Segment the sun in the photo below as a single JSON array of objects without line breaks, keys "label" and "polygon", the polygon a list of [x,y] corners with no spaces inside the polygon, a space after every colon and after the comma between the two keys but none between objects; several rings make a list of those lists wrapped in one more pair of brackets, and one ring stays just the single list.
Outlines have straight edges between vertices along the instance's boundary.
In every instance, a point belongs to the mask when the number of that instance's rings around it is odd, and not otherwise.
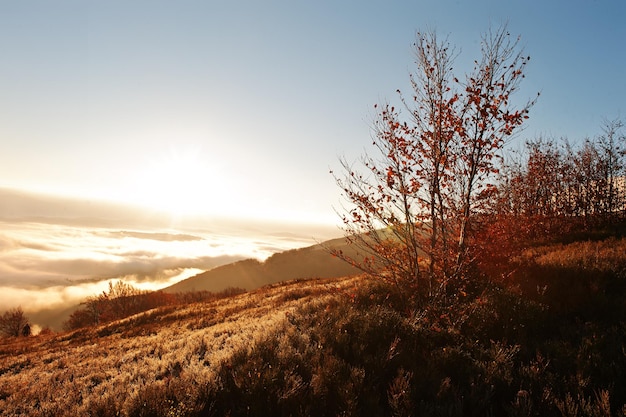
[{"label": "sun", "polygon": [[216,189],[214,184],[215,173],[208,162],[201,157],[201,152],[195,149],[171,149],[165,152],[149,157],[142,166],[138,167],[136,179],[132,188],[132,194],[130,198],[134,202],[152,209],[169,213],[175,216],[195,214],[208,214],[216,209]]}]

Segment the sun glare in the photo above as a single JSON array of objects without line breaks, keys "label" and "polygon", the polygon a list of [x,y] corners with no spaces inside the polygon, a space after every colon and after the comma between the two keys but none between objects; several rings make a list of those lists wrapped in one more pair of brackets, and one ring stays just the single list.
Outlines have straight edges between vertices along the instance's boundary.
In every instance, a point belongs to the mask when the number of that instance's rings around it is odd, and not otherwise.
[{"label": "sun glare", "polygon": [[216,210],[216,190],[213,179],[215,175],[211,168],[206,161],[200,159],[200,151],[175,149],[147,160],[144,166],[139,168],[136,181],[132,188],[132,195],[128,197],[135,202],[159,211],[167,212],[174,216],[179,216],[193,214],[209,213]]}]

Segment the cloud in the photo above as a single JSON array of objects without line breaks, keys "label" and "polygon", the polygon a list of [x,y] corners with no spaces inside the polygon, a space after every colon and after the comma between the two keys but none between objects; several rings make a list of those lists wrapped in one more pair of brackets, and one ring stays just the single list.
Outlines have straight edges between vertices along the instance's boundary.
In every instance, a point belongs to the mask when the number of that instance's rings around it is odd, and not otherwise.
[{"label": "cloud", "polygon": [[161,241],[195,241],[202,240],[202,237],[187,234],[175,233],[163,233],[128,231],[106,231],[100,233],[105,236],[120,238],[124,238],[128,237],[140,239],[145,239]]},{"label": "cloud", "polygon": [[37,311],[42,309],[59,307],[69,305],[77,305],[81,302],[88,296],[97,294],[106,289],[106,281],[100,281],[96,282],[84,283],[70,286],[66,285],[43,288],[19,288],[7,286],[0,287],[0,303],[8,309],[14,307],[21,306],[25,311],[30,312]]},{"label": "cloud", "polygon": [[120,206],[48,197],[0,189],[0,266],[0,310],[20,305],[27,311],[43,315],[46,309],[61,309],[75,306],[86,297],[104,291],[110,280],[122,279],[142,289],[157,289],[173,284],[183,279],[218,266],[246,258],[264,259],[276,252],[315,243],[309,236],[316,235],[312,230],[293,225],[286,233],[276,231],[277,224],[256,224],[243,221],[217,221],[205,218],[187,219],[174,226],[160,217],[141,214],[135,209],[124,209]]},{"label": "cloud", "polygon": [[15,221],[0,221],[0,306],[8,308],[22,305],[24,309],[34,313],[46,309],[60,309],[76,305],[86,297],[103,291],[110,280],[121,279],[143,289],[156,289],[171,285],[185,278],[224,264],[251,257],[264,258],[292,243],[281,247],[280,241],[265,240],[222,234],[153,232],[113,229],[62,224]]},{"label": "cloud", "polygon": [[205,270],[253,255],[253,251],[246,247],[219,236],[201,236],[196,234],[161,232],[127,231],[113,230],[100,227],[77,227],[72,225],[15,221],[2,221],[0,227],[0,285],[25,288],[36,287],[42,288],[123,277],[132,277],[139,281],[161,281],[182,270],[192,268]]}]

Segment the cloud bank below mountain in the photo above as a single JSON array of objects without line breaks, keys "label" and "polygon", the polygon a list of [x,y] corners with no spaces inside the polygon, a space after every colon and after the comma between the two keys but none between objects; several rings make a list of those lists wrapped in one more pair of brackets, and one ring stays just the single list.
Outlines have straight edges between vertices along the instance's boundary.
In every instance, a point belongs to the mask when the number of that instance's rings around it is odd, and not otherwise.
[{"label": "cloud bank below mountain", "polygon": [[111,280],[121,279],[139,288],[152,290],[166,287],[201,272],[245,258],[265,259],[274,253],[289,249],[311,245],[337,232],[334,228],[319,229],[309,226],[266,224],[243,221],[203,218],[173,220],[162,214],[110,203],[83,201],[0,189],[0,304],[4,309],[20,306],[27,312],[36,312],[45,309],[59,309],[78,304],[86,297],[103,291]]}]

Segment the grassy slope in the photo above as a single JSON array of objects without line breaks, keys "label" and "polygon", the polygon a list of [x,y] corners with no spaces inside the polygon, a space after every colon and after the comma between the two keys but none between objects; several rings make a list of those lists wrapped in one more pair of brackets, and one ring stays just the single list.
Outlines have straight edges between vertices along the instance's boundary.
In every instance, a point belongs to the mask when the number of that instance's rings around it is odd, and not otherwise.
[{"label": "grassy slope", "polygon": [[540,415],[593,416],[626,415],[626,387],[620,382],[626,373],[626,238],[538,247],[521,254],[510,288],[486,286],[456,302],[453,310],[442,306],[408,312],[398,308],[397,294],[382,285],[359,277],[294,281],[267,287],[229,299],[151,311],[100,327],[56,335],[5,341],[0,345],[0,415],[126,415],[130,416],[209,415]]},{"label": "grassy slope", "polygon": [[0,346],[0,416],[23,415],[87,415],[87,411],[102,410],[127,410],[136,408],[141,394],[148,387],[156,387],[174,383],[186,385],[191,390],[213,385],[217,377],[216,371],[234,352],[253,348],[257,340],[284,327],[288,316],[299,307],[324,305],[347,288],[355,285],[355,278],[334,280],[312,280],[268,287],[255,292],[213,302],[174,308],[162,308],[98,327],[79,330],[68,333],[5,341]]},{"label": "grassy slope", "polygon": [[358,270],[345,262],[333,256],[328,252],[328,248],[348,250],[346,241],[342,238],[300,249],[291,250],[275,254],[263,262],[251,259],[241,261],[218,267],[182,281],[167,288],[166,292],[206,291],[218,292],[230,287],[243,288],[247,290],[255,289],[270,284],[292,279],[315,278],[332,278],[357,274]]}]

